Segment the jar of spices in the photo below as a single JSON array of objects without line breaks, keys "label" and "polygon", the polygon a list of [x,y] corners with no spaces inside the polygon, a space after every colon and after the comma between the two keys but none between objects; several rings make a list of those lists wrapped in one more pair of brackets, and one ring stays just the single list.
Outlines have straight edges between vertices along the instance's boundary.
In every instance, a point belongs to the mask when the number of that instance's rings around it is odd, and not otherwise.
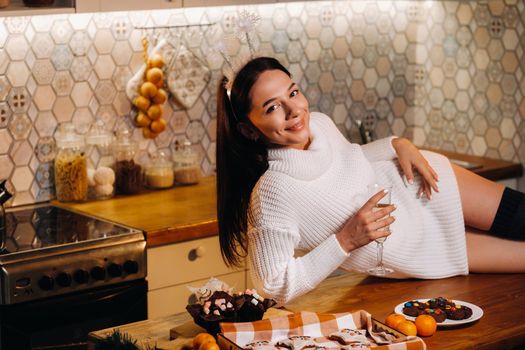
[{"label": "jar of spices", "polygon": [[54,163],[55,187],[57,199],[60,201],[82,201],[86,199],[88,190],[87,169],[87,162],[85,152],[85,144],[83,136],[76,133],[75,127],[70,123],[61,123],[54,135],[57,147],[57,153]]},{"label": "jar of spices", "polygon": [[165,153],[161,151],[157,151],[150,157],[150,161],[145,170],[145,180],[147,187],[154,189],[159,189],[168,188],[174,185],[174,178],[173,163],[169,159]]},{"label": "jar of spices", "polygon": [[102,120],[96,120],[92,125],[86,136],[88,168],[88,199],[107,199],[113,197],[115,184],[115,161],[113,153],[113,146],[114,138],[112,132],[107,130]]},{"label": "jar of spices", "polygon": [[198,152],[196,151],[188,140],[180,141],[176,140],[174,145],[173,158],[173,165],[175,185],[186,185],[197,184],[200,180],[201,175],[200,164],[200,157]]},{"label": "jar of spices", "polygon": [[130,130],[126,128],[118,130],[117,137],[114,147],[116,178],[116,192],[119,194],[137,194],[142,188],[142,166],[134,160],[137,152],[138,146],[136,142],[132,138],[132,134]]}]

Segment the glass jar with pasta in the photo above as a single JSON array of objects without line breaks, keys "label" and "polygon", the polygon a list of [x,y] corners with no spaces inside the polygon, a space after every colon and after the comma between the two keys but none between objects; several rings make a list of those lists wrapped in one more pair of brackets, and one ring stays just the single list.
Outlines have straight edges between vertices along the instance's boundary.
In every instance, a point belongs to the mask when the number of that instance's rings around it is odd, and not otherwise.
[{"label": "glass jar with pasta", "polygon": [[59,201],[86,201],[88,188],[87,169],[87,162],[85,152],[85,144],[83,136],[77,133],[72,123],[61,123],[54,135],[57,147],[57,152],[54,163],[55,186],[56,196]]}]

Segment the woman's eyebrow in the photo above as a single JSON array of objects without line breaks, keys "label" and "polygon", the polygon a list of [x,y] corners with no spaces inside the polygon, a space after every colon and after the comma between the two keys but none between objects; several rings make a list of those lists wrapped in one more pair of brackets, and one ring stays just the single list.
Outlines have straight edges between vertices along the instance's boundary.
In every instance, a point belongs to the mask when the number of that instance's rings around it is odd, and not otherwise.
[{"label": "woman's eyebrow", "polygon": [[[268,104],[277,99],[275,98],[270,98],[270,99],[264,102],[262,106],[263,108]],[[290,90],[295,84],[293,81],[290,86],[289,86],[287,90]]]}]

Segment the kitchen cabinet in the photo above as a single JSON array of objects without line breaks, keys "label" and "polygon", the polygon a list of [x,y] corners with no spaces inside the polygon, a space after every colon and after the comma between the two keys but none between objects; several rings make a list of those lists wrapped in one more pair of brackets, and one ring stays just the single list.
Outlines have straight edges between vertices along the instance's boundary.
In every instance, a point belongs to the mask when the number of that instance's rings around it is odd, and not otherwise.
[{"label": "kitchen cabinet", "polygon": [[76,12],[80,13],[83,12],[131,11],[136,10],[162,9],[177,8],[182,7],[182,0],[106,0],[76,0]]},{"label": "kitchen cabinet", "polygon": [[55,0],[51,6],[41,7],[26,7],[22,0],[10,0],[10,4],[7,7],[0,9],[0,17],[13,16],[22,16],[43,15],[64,14],[71,13],[75,13],[75,0]]},{"label": "kitchen cabinet", "polygon": [[251,1],[243,0],[183,0],[183,7],[201,7],[212,6],[241,5],[245,5],[250,4],[248,5],[267,3],[273,3],[279,1],[265,0],[249,0]]},{"label": "kitchen cabinet", "polygon": [[184,311],[186,306],[190,301],[191,292],[186,286],[200,287],[206,283],[210,277],[215,277],[225,282],[236,291],[244,290],[247,286],[247,272],[245,268],[229,268],[223,262],[220,250],[218,236],[149,248],[147,252],[148,270],[148,318],[160,317]]}]

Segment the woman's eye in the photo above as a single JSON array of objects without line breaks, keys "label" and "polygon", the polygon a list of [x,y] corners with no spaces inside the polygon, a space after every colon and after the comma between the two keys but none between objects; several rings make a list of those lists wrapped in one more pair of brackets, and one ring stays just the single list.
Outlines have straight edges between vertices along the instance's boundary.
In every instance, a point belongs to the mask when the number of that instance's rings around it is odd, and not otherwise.
[{"label": "woman's eye", "polygon": [[267,110],[266,113],[271,113],[276,110],[278,109],[279,105],[274,105],[270,106]]},{"label": "woman's eye", "polygon": [[299,94],[299,91],[300,90],[296,89],[291,92],[290,97],[293,97]]}]

